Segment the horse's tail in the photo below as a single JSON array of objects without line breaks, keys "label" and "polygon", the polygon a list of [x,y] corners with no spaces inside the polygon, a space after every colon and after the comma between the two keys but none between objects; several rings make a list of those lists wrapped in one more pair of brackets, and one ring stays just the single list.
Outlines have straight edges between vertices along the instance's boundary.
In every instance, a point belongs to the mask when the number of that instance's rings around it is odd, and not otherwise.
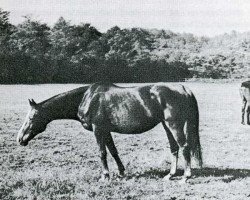
[{"label": "horse's tail", "polygon": [[189,107],[190,111],[189,110],[188,117],[186,126],[187,140],[188,146],[189,146],[191,151],[191,155],[197,160],[200,167],[202,167],[202,154],[200,141],[199,130],[199,113],[198,104],[196,99],[192,92],[190,95],[190,103]]}]

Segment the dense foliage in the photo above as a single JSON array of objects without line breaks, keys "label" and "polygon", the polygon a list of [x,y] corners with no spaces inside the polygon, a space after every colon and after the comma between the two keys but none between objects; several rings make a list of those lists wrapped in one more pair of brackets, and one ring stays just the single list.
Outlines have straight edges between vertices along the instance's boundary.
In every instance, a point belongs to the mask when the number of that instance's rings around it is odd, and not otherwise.
[{"label": "dense foliage", "polygon": [[0,83],[50,83],[55,82],[59,83],[76,82],[83,83],[99,81],[126,82],[140,82],[171,81],[182,80],[186,78],[198,77],[207,78],[233,78],[250,77],[250,72],[249,68],[250,64],[250,33],[238,33],[234,32],[211,38],[194,36],[193,34],[180,34],[165,30],[148,30],[139,28],[125,29],[114,27],[104,33],[100,33],[97,29],[89,24],[72,25],[62,17],[51,27],[44,23],[32,19],[28,17],[20,24],[16,26],[9,23],[9,12],[0,9]]}]

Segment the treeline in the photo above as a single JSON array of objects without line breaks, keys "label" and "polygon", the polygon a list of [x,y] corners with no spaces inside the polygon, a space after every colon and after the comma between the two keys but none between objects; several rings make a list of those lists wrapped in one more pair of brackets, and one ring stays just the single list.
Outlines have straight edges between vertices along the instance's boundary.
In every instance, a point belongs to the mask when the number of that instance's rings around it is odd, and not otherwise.
[{"label": "treeline", "polygon": [[234,32],[216,37],[212,38],[198,37],[191,34],[180,34],[165,30],[148,30],[139,28],[125,29],[121,29],[118,27],[113,27],[104,33],[99,32],[96,28],[88,24],[73,25],[62,17],[51,27],[44,23],[34,20],[27,16],[22,23],[16,26],[9,23],[9,12],[0,9],[0,83],[86,83],[100,81],[125,82],[144,82],[167,81],[176,81],[194,77],[211,78],[238,78],[250,76],[249,72],[250,60],[249,52],[250,48],[250,33],[245,33],[241,34]]}]

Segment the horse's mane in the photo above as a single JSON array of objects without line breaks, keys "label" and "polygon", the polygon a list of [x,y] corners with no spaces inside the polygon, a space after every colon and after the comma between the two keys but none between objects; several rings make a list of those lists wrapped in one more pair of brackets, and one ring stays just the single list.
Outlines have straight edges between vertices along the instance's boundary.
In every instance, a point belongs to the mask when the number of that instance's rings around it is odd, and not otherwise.
[{"label": "horse's mane", "polygon": [[43,105],[51,101],[51,100],[55,100],[60,99],[67,96],[72,95],[74,95],[78,93],[82,93],[85,92],[88,86],[85,86],[81,87],[68,91],[61,93],[51,97],[51,98],[45,100],[37,104],[42,105]]}]

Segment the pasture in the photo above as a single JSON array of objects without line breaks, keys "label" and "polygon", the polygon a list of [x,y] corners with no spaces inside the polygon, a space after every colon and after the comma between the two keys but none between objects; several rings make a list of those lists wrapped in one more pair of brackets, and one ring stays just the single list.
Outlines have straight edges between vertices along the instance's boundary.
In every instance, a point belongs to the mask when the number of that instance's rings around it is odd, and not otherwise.
[{"label": "pasture", "polygon": [[[19,146],[16,142],[17,133],[23,122],[29,107],[28,98],[34,98],[38,103],[54,95],[81,86],[72,84],[34,85],[0,85],[0,199],[127,199],[245,199],[250,198],[250,126],[241,126],[241,100],[239,94],[240,83],[181,83],[189,87],[194,93],[198,101],[200,113],[200,135],[203,152],[204,168],[200,169],[196,168],[196,164],[193,161],[193,177],[186,184],[180,185],[178,175],[173,181],[165,182],[161,179],[169,172],[170,164],[170,149],[165,132],[162,126],[158,126],[144,134],[136,135],[124,135],[113,133],[113,138],[126,169],[124,178],[119,179],[115,162],[109,153],[108,160],[111,177],[111,181],[106,183],[99,182],[101,167],[97,146],[93,133],[83,129],[79,122],[67,120],[55,121],[49,124],[46,131],[40,134],[25,147]],[[180,158],[179,167],[182,167],[182,158]],[[180,169],[179,174],[184,173]]]}]

